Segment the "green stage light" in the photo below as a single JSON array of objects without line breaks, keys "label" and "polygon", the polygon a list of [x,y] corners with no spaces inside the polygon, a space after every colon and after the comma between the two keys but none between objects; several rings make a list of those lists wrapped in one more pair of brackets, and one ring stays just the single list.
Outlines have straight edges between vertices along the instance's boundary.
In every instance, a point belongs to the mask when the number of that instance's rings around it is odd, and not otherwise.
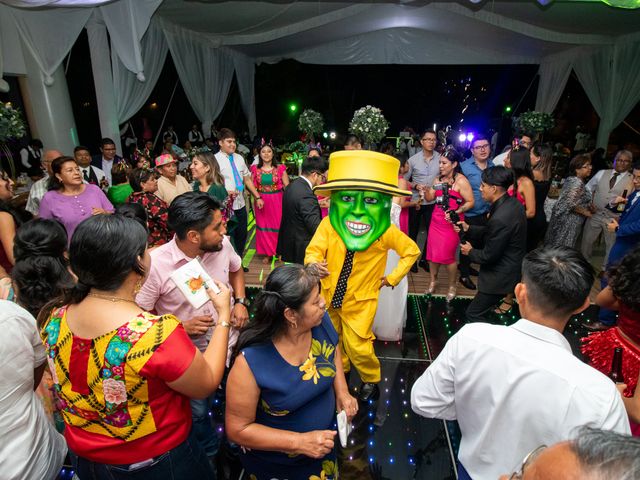
[{"label": "green stage light", "polygon": [[293,113],[297,111],[298,107],[295,103],[290,103],[289,105],[289,109],[291,113]]},{"label": "green stage light", "polygon": [[509,105],[505,106],[505,110],[504,108],[505,113],[511,113],[512,109],[513,108]]}]

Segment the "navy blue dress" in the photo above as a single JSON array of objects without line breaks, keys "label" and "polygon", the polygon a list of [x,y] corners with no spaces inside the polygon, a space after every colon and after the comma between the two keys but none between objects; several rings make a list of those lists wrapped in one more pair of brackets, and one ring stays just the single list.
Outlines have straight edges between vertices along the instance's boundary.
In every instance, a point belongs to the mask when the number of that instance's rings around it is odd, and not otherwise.
[{"label": "navy blue dress", "polygon": [[[274,428],[302,433],[315,430],[335,430],[336,408],[334,386],[336,371],[334,359],[339,337],[326,312],[320,325],[312,329],[312,346],[307,359],[302,365],[296,366],[290,364],[282,357],[272,343],[251,346],[241,350],[261,390],[255,423]],[[333,479],[338,477],[335,450],[322,459],[314,459],[301,455],[289,455],[285,453],[253,450],[241,453],[241,460],[250,480],[300,480]]]}]

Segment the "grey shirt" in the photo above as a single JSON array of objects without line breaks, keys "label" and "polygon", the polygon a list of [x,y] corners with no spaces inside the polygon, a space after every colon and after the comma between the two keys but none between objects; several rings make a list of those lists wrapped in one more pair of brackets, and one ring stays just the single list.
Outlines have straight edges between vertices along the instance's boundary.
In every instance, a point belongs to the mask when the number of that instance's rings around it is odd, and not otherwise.
[{"label": "grey shirt", "polygon": [[[433,185],[436,178],[439,174],[439,166],[440,154],[434,150],[433,157],[428,161],[425,160],[424,155],[424,151],[420,149],[420,151],[408,159],[409,171],[404,175],[405,180],[409,181],[415,184],[421,184],[429,186]],[[419,193],[415,186],[412,189],[412,201],[416,201],[419,197]],[[422,205],[432,204],[436,201],[427,202],[423,200]]]}]

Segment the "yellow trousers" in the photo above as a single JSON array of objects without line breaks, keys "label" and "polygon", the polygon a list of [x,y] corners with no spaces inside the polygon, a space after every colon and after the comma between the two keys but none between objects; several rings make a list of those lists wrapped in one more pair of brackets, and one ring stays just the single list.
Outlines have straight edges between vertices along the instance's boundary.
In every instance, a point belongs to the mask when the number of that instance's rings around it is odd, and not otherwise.
[{"label": "yellow trousers", "polygon": [[[362,381],[366,383],[379,383],[381,378],[380,367],[380,363],[375,353],[373,342],[375,338],[370,328],[367,336],[364,338],[357,334],[349,325],[349,316],[343,314],[341,309],[336,310],[329,307],[328,312],[334,326],[339,336],[339,341],[341,349],[343,366],[345,373],[350,371],[351,365],[355,367]],[[373,326],[373,317],[370,323]]]}]

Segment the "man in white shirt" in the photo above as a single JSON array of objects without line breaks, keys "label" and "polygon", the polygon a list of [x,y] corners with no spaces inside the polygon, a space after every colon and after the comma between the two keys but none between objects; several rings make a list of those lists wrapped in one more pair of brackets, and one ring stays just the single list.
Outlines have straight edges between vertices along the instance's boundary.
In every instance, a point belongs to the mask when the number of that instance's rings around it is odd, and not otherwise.
[{"label": "man in white shirt", "polygon": [[104,177],[110,186],[112,185],[111,170],[114,165],[123,161],[122,157],[118,156],[116,153],[116,147],[115,142],[111,139],[106,137],[101,140],[100,155],[93,156],[92,161],[92,165],[102,170],[104,174]]},{"label": "man in white shirt", "polygon": [[459,455],[459,479],[495,479],[518,464],[526,454],[539,446],[573,438],[578,427],[583,425],[630,434],[629,420],[614,382],[573,355],[569,344],[562,333],[570,317],[589,306],[589,294],[594,278],[593,269],[581,254],[570,248],[535,249],[524,258],[521,283],[516,286],[515,293],[523,318],[510,327],[478,323],[466,325],[448,341],[441,353],[413,386],[411,400],[413,411],[425,417],[459,421],[462,434]]},{"label": "man in white shirt", "polygon": [[108,184],[106,182],[105,173],[99,168],[91,165],[91,155],[89,149],[83,146],[78,146],[74,148],[74,158],[80,169],[80,172],[83,178],[83,182],[86,184],[90,184],[98,186],[100,188],[108,188]]},{"label": "man in white shirt", "polygon": [[27,174],[34,179],[40,178],[42,173],[41,164],[41,160],[43,144],[39,139],[32,139],[25,148],[20,150],[21,163],[26,170]]},{"label": "man in white shirt", "polygon": [[63,153],[57,150],[46,150],[42,156],[41,163],[44,173],[44,177],[33,184],[29,192],[29,195],[25,209],[37,217],[39,210],[40,202],[48,190],[48,186],[50,175],[52,174],[51,165],[53,160],[64,155]]},{"label": "man in white shirt", "polygon": [[[236,134],[228,128],[222,128],[219,133],[219,140],[220,150],[215,156],[225,181],[225,188],[230,195],[235,194],[233,206],[236,224],[228,233],[231,238],[236,253],[242,257],[246,243],[247,233],[247,213],[244,192],[245,187],[255,199],[255,207],[261,209],[264,205],[263,200],[253,184],[250,172],[242,156],[236,153]],[[243,266],[244,271],[248,270]]]},{"label": "man in white shirt", "polygon": [[[633,191],[631,168],[633,159],[632,153],[627,150],[619,150],[614,157],[613,169],[599,170],[589,181],[586,186],[592,196],[592,202],[595,208],[593,215],[586,220],[583,230],[581,252],[587,259],[591,259],[593,246],[597,239],[602,233],[605,243],[605,255],[601,268],[604,271],[607,264],[609,253],[615,241],[615,233],[609,232],[606,225],[613,220],[617,220],[624,209],[624,204],[615,204],[616,198],[630,195]],[[618,213],[617,206],[621,207]]]}]

